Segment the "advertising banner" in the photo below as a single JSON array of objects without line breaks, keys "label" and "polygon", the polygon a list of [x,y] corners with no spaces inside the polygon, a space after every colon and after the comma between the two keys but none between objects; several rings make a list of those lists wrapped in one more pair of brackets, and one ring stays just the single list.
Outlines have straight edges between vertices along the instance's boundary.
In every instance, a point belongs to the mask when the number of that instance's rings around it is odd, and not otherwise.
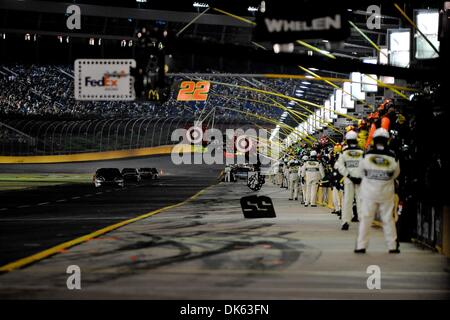
[{"label": "advertising banner", "polygon": [[117,101],[124,100],[135,100],[134,79],[130,73],[130,68],[136,68],[136,63],[134,59],[77,59],[74,64],[74,70],[75,80],[74,78],[75,88],[74,95],[76,100],[103,101]]}]

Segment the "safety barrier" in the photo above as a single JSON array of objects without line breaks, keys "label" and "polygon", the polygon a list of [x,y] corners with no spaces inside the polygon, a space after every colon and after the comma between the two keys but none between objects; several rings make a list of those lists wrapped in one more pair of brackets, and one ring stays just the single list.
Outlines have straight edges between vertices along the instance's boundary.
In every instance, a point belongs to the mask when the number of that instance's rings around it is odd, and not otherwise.
[{"label": "safety barrier", "polygon": [[[66,120],[4,119],[0,120],[0,156],[24,156],[61,155],[138,149],[174,144],[178,141],[172,141],[172,133],[177,129],[186,129],[194,125],[196,119],[188,117],[166,117],[162,118],[150,117],[140,117],[142,118],[102,119],[79,120],[73,119]],[[240,123],[234,119],[220,119],[213,122],[209,119],[202,124],[208,128],[213,127],[222,131],[240,127]]]},{"label": "safety barrier", "polygon": [[6,156],[35,155],[48,155],[85,153],[145,148],[171,144],[171,134],[175,129],[192,126],[193,118],[171,117],[159,118],[151,117],[113,119],[94,119],[82,120],[72,119],[48,120],[26,119],[6,119],[0,122],[0,133],[2,137],[0,141],[0,155]]},{"label": "safety barrier", "polygon": [[448,233],[448,208],[444,206],[420,201],[416,203],[416,223],[417,229],[413,241],[420,245],[433,248],[442,253],[447,252],[448,257],[449,246],[448,237],[446,238],[445,229]]}]

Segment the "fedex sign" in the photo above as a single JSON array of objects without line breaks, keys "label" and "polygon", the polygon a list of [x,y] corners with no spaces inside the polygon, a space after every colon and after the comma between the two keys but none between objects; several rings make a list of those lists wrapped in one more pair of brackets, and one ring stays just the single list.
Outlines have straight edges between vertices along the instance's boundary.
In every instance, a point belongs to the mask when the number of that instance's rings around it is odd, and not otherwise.
[{"label": "fedex sign", "polygon": [[78,100],[115,100],[135,100],[134,80],[130,73],[130,68],[134,68],[136,64],[135,60],[131,59],[79,59],[75,61],[74,69],[75,79],[75,98]]},{"label": "fedex sign", "polygon": [[92,79],[92,78],[88,76],[89,77],[85,77],[85,86],[91,86],[96,87],[94,86],[104,87],[117,88],[117,79],[115,80],[108,78],[110,77],[104,76],[102,79],[98,80]]}]

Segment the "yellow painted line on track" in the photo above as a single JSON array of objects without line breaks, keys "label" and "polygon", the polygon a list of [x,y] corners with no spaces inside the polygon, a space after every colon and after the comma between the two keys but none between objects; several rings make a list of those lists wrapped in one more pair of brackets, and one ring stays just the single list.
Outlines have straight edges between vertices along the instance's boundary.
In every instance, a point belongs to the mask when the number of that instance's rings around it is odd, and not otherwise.
[{"label": "yellow painted line on track", "polygon": [[164,155],[171,154],[175,146],[179,152],[190,152],[192,150],[190,145],[182,145],[178,144],[178,145],[169,145],[136,149],[122,150],[98,152],[85,153],[61,155],[24,156],[0,156],[0,164],[25,164],[48,163],[60,163],[77,162],[96,161],[120,159],[156,155]]},{"label": "yellow painted line on track", "polygon": [[54,255],[60,253],[69,248],[78,245],[127,225],[152,216],[157,214],[183,205],[195,199],[205,192],[205,191],[212,186],[208,186],[187,199],[179,203],[161,208],[147,213],[134,218],[123,221],[103,228],[86,235],[80,237],[66,242],[32,255],[7,264],[0,267],[0,272],[9,272],[39,261]]}]

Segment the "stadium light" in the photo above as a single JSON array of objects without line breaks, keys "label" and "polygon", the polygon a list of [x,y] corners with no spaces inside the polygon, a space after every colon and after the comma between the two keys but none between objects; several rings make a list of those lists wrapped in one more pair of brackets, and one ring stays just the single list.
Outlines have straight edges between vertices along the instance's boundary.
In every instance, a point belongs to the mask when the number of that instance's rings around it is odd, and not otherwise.
[{"label": "stadium light", "polygon": [[258,8],[250,6],[249,6],[247,10],[250,12],[254,12],[258,11]]},{"label": "stadium light", "polygon": [[[378,91],[377,80],[377,75],[374,74],[368,75],[363,74],[361,79],[362,85],[362,91],[365,92],[376,92]],[[363,59],[363,63],[372,64],[377,64],[377,58],[368,57]]]},{"label": "stadium light", "polygon": [[355,105],[354,100],[353,100],[351,95],[347,93],[351,92],[352,84],[351,82],[344,82],[343,86],[343,90],[342,107],[348,109],[354,109]]},{"label": "stadium light", "polygon": [[[389,55],[388,48],[386,47],[381,47],[380,50],[378,57],[379,64],[384,65],[388,65],[388,53]],[[381,76],[380,79],[383,82],[387,84],[394,84],[395,82],[395,78],[390,76]]]},{"label": "stadium light", "polygon": [[353,72],[350,74],[350,78],[352,82],[351,87],[351,91],[352,99],[363,100],[365,99],[365,92],[362,91],[362,87],[361,80],[362,82],[362,77],[361,73],[357,72]]},{"label": "stadium light", "polygon": [[390,65],[400,67],[408,67],[410,63],[410,41],[411,33],[410,29],[388,29],[388,41],[389,63]]},{"label": "stadium light", "polygon": [[310,85],[311,83],[306,81],[302,81],[301,83],[306,85]]},{"label": "stadium light", "polygon": [[[414,11],[415,19],[418,29],[422,31],[432,44],[438,49],[440,44],[438,37],[439,25],[439,14],[438,10],[419,10]],[[436,58],[439,56],[425,39],[418,31],[415,35],[415,59],[429,59]]]},{"label": "stadium light", "polygon": [[95,39],[94,38],[90,38],[89,41],[89,45],[95,45]]},{"label": "stadium light", "polygon": [[280,46],[279,44],[275,44],[274,43],[273,48],[274,53],[279,53],[281,51]]},{"label": "stadium light", "polygon": [[193,7],[200,8],[207,8],[210,6],[206,3],[204,3],[194,2],[193,5]]}]

